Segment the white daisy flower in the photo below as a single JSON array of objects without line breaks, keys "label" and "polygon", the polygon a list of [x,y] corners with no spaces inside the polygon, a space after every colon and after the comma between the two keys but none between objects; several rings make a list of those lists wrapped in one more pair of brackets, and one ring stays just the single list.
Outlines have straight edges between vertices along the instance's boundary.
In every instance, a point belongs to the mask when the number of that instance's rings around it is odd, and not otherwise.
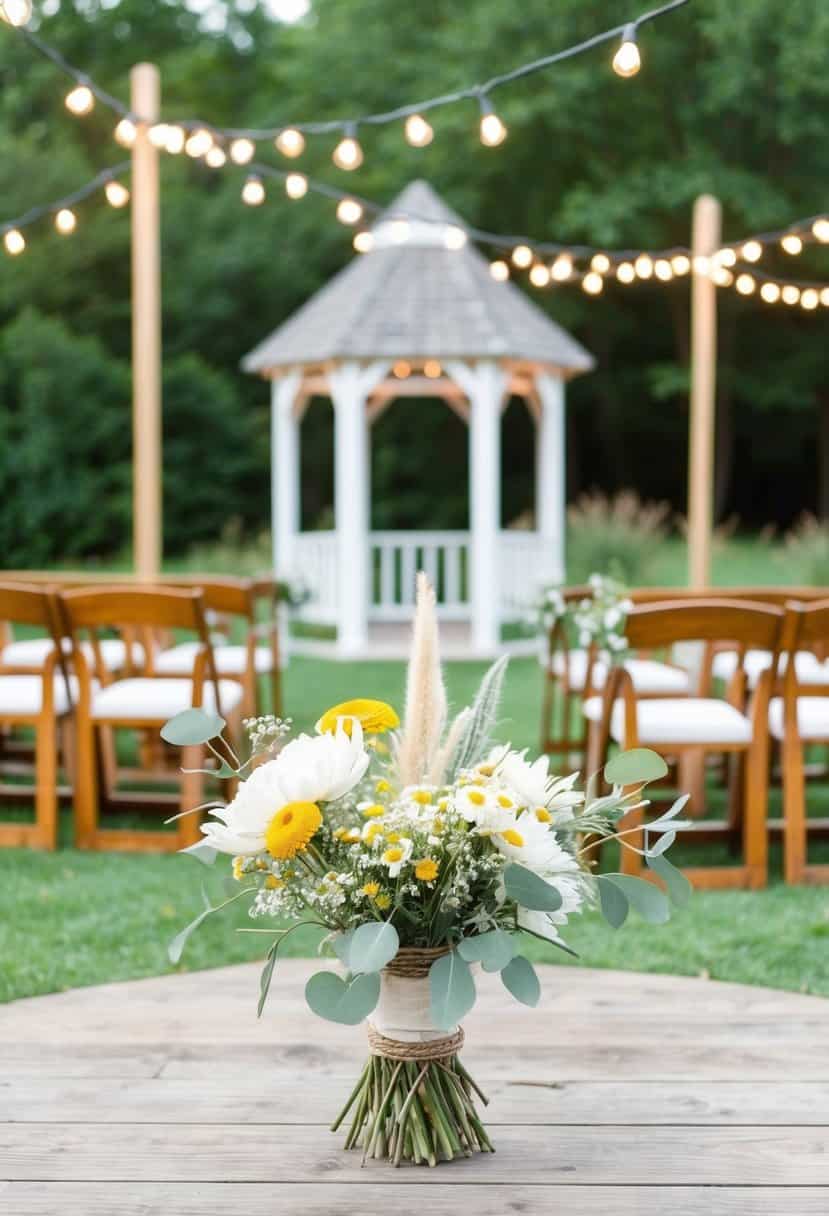
[{"label": "white daisy flower", "polygon": [[398,877],[403,867],[412,855],[413,847],[412,839],[402,838],[395,843],[388,845],[379,859],[388,867],[389,877],[394,878]]}]

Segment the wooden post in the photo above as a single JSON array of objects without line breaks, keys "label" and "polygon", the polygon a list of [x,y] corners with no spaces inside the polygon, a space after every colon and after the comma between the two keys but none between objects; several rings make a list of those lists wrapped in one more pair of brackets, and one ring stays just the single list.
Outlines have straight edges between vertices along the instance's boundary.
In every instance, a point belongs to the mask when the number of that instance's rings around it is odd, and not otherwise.
[{"label": "wooden post", "polygon": [[161,458],[161,324],[159,175],[158,152],[149,140],[149,125],[158,120],[160,108],[160,73],[154,65],[142,62],[131,70],[131,110],[140,120],[132,151],[132,359],[133,381],[133,541],[135,570],[140,580],[153,581],[160,572],[162,545]]},{"label": "wooden post", "polygon": [[[710,585],[711,544],[713,521],[713,504],[717,326],[716,286],[707,273],[694,269],[692,274],[691,345],[691,381],[689,435],[688,508],[688,538],[689,586],[701,589]],[[693,215],[692,260],[695,267],[699,266],[698,258],[708,260],[719,247],[721,239],[721,208],[718,200],[709,194],[696,199]]]},{"label": "wooden post", "polygon": [[565,579],[566,521],[566,433],[565,386],[562,378],[545,372],[537,374],[536,385],[541,406],[537,427],[536,446],[536,531],[544,540],[542,569],[534,572],[539,581],[561,582]]}]

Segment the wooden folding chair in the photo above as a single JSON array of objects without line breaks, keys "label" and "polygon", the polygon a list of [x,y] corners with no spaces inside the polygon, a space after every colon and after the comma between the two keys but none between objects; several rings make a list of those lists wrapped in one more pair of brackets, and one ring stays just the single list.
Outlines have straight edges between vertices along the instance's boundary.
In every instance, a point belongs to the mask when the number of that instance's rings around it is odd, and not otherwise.
[{"label": "wooden folding chair", "polygon": [[[64,592],[58,599],[73,646],[73,658],[79,681],[79,695],[76,713],[77,763],[75,814],[76,843],[79,848],[142,851],[173,851],[200,840],[198,815],[183,816],[174,832],[100,828],[100,810],[115,807],[141,809],[176,806],[187,811],[203,801],[205,748],[201,745],[182,748],[180,796],[110,790],[101,782],[101,734],[118,729],[157,731],[170,718],[189,707],[201,707],[226,717],[232,736],[238,729],[243,689],[237,681],[219,680],[205,620],[203,596],[199,590],[115,588]],[[100,654],[99,631],[115,626],[153,634],[163,630],[185,630],[196,634],[199,644],[190,670],[182,675],[159,673],[153,667],[151,655],[143,672],[113,680]],[[93,668],[88,662],[80,637],[88,633],[95,660]]]},{"label": "wooden folding chair", "polygon": [[34,787],[11,783],[0,786],[0,796],[4,802],[22,803],[34,793],[35,819],[33,824],[0,823],[0,846],[54,849],[57,843],[58,819],[58,733],[63,732],[64,751],[68,742],[67,725],[78,690],[77,681],[70,679],[60,641],[61,636],[54,594],[47,589],[15,583],[0,583],[0,618],[9,623],[36,627],[45,631],[40,666],[36,671],[30,665],[16,666],[0,655],[0,730],[20,727],[33,729],[35,734],[34,759]]},{"label": "wooden folding chair", "polygon": [[[798,662],[788,662],[782,680],[782,696],[773,696],[769,706],[769,727],[772,737],[782,743],[784,816],[782,825],[785,881],[795,884],[829,883],[829,864],[808,864],[808,837],[810,833],[826,836],[828,821],[807,818],[804,749],[805,745],[829,743],[829,663],[821,663],[823,682],[818,682],[816,669],[809,663],[805,678]],[[823,649],[829,642],[829,599],[809,605],[794,602],[788,603],[784,631],[785,647],[799,656],[803,649]]]},{"label": "wooden folding chair", "polygon": [[[750,699],[746,673],[740,661],[724,700],[701,696],[647,700],[638,696],[629,673],[622,666],[612,670],[603,696],[601,732],[625,749],[645,746],[669,758],[716,752],[745,758],[743,780],[736,786],[729,819],[720,822],[706,821],[695,826],[691,841],[729,840],[742,842],[742,863],[735,866],[695,867],[684,870],[697,887],[763,887],[767,879],[768,711],[782,635],[783,610],[773,606],[736,601],[710,599],[634,607],[626,621],[626,636],[631,647],[657,650],[685,642],[730,641],[742,657],[750,647],[772,651],[773,665],[760,674]],[[622,827],[638,829],[627,838],[635,847],[643,848],[645,819],[643,810],[630,813]],[[643,874],[643,858],[630,850],[623,850],[623,868],[626,873]]]}]

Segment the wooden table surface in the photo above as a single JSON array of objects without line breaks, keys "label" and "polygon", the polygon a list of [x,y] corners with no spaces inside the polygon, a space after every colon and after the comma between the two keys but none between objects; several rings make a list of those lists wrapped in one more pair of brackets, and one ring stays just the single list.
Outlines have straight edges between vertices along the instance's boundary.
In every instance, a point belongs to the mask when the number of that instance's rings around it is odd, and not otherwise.
[{"label": "wooden table surface", "polygon": [[543,1003],[534,1011],[515,1004],[492,975],[481,978],[477,1008],[467,1020],[466,1062],[491,1099],[486,1118],[498,1152],[437,1167],[394,1168],[345,1153],[326,1127],[352,1086],[365,1056],[364,1030],[322,1023],[307,1011],[301,992],[314,962],[296,959],[278,967],[266,1015],[255,1020],[258,968],[246,966],[85,989],[0,1006],[0,1210],[10,1216],[283,1216],[391,1216],[428,1211],[429,1216],[502,1216],[565,1213],[569,1216],[825,1216],[829,1211],[829,1002],[818,998],[694,979],[550,967],[542,969]]}]

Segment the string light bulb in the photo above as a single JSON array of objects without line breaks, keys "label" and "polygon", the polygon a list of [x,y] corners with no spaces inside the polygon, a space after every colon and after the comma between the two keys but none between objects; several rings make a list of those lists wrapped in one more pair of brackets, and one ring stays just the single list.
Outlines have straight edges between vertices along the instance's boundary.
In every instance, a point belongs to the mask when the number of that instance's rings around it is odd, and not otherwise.
[{"label": "string light bulb", "polygon": [[227,156],[223,148],[219,144],[214,144],[207,152],[205,159],[206,164],[210,167],[216,169],[222,168],[227,163]]},{"label": "string light bulb", "polygon": [[462,249],[467,243],[467,234],[463,229],[456,225],[450,225],[445,229],[444,236],[444,242],[445,246],[448,250],[455,251]]},{"label": "string light bulb", "polygon": [[667,282],[671,280],[674,276],[674,271],[669,260],[662,258],[656,260],[654,264],[654,274],[660,281]]},{"label": "string light bulb", "polygon": [[829,307],[829,288],[823,288],[820,293],[820,300],[821,304],[825,307]]},{"label": "string light bulb", "polygon": [[801,294],[800,303],[802,308],[808,311],[816,309],[820,302],[820,297],[818,291],[812,288],[806,288]]},{"label": "string light bulb", "polygon": [[233,162],[238,165],[247,165],[253,158],[256,151],[256,146],[253,141],[247,138],[237,138],[232,141],[230,145],[230,156]]},{"label": "string light bulb", "polygon": [[374,239],[373,235],[370,231],[364,230],[355,234],[353,241],[353,246],[356,251],[362,253],[370,253],[374,247]]},{"label": "string light bulb", "polygon": [[148,135],[149,141],[153,147],[160,150],[165,149],[167,144],[169,129],[168,125],[163,123],[153,125],[149,130]]},{"label": "string light bulb", "polygon": [[399,379],[406,379],[411,373],[412,369],[410,363],[405,360],[399,360],[394,365],[392,370],[395,377]]},{"label": "string light bulb", "polygon": [[6,251],[12,256],[17,256],[23,253],[26,247],[26,242],[22,233],[17,229],[11,229],[5,232],[3,239]]},{"label": "string light bulb", "polygon": [[336,212],[337,218],[341,223],[349,225],[355,224],[359,222],[363,215],[363,209],[360,203],[354,199],[345,197],[339,201]]},{"label": "string light bulb", "polygon": [[137,130],[135,123],[129,118],[125,117],[116,125],[114,136],[115,140],[122,146],[126,148],[131,148],[136,140]]},{"label": "string light bulb", "polygon": [[174,124],[167,127],[166,140],[164,146],[167,152],[174,155],[178,155],[184,151],[187,139],[186,131],[180,126]]},{"label": "string light bulb", "polygon": [[715,259],[719,265],[730,268],[736,264],[737,259],[737,255],[735,250],[731,248],[722,248],[715,255]]},{"label": "string light bulb", "polygon": [[632,263],[626,261],[619,264],[616,269],[616,276],[619,282],[627,285],[633,282],[636,277],[636,271]]},{"label": "string light bulb", "polygon": [[433,126],[421,115],[416,113],[408,116],[405,123],[405,136],[408,143],[412,146],[418,148],[426,147],[432,142],[434,135]]},{"label": "string light bulb", "polygon": [[246,180],[243,187],[241,195],[243,202],[249,206],[260,206],[265,202],[266,196],[265,186],[259,176],[251,175]]},{"label": "string light bulb", "polygon": [[200,128],[196,130],[186,139],[185,148],[186,153],[191,157],[195,159],[205,156],[212,146],[214,142],[212,134],[204,128]]},{"label": "string light bulb", "polygon": [[715,264],[711,271],[711,279],[717,286],[726,287],[731,286],[734,281],[734,276],[728,268],[720,264]]},{"label": "string light bulb", "polygon": [[66,108],[73,114],[77,116],[83,116],[91,112],[94,107],[95,99],[93,92],[87,85],[79,84],[66,95],[65,102]]},{"label": "string light bulb", "polygon": [[691,262],[689,257],[684,254],[676,254],[671,259],[671,267],[675,275],[680,277],[688,274],[691,269]]},{"label": "string light bulb", "polygon": [[597,295],[601,293],[604,285],[604,281],[601,275],[594,271],[590,271],[584,277],[581,285],[584,292],[591,295]]},{"label": "string light bulb", "polygon": [[509,279],[509,267],[506,261],[500,259],[496,259],[490,263],[489,269],[491,277],[497,282],[503,282]]},{"label": "string light bulb", "polygon": [[62,208],[55,214],[55,227],[58,233],[62,235],[69,235],[73,233],[77,226],[77,218],[74,212],[68,208]]},{"label": "string light bulb", "polygon": [[637,277],[644,280],[650,279],[653,275],[654,267],[653,261],[648,254],[642,253],[635,259],[634,267]]},{"label": "string light bulb", "polygon": [[591,260],[590,265],[591,269],[600,274],[605,274],[610,270],[611,264],[609,257],[604,253],[601,252],[594,255]]},{"label": "string light bulb", "polygon": [[1,0],[0,5],[0,18],[8,24],[15,27],[20,27],[26,25],[32,17],[32,5],[31,0]]},{"label": "string light bulb", "polygon": [[781,247],[786,253],[794,256],[802,253],[803,243],[801,237],[795,233],[788,233],[782,237],[780,243]]},{"label": "string light bulb", "polygon": [[275,140],[275,148],[284,156],[291,159],[299,157],[305,149],[305,138],[300,130],[290,127],[280,131]]},{"label": "string light bulb", "polygon": [[573,260],[571,255],[565,253],[561,253],[555,258],[551,267],[551,276],[554,281],[559,282],[565,282],[570,278],[573,272]]},{"label": "string light bulb", "polygon": [[773,282],[764,282],[760,289],[760,296],[766,303],[773,304],[778,302],[781,294],[781,290],[778,284]]},{"label": "string light bulb", "polygon": [[784,303],[790,306],[796,305],[800,299],[800,289],[792,284],[785,284],[781,291],[781,298]]},{"label": "string light bulb", "polygon": [[511,256],[513,264],[518,268],[525,269],[529,267],[533,261],[533,254],[531,249],[526,245],[521,244],[515,247]]},{"label": "string light bulb", "polygon": [[115,180],[107,182],[105,189],[105,195],[110,205],[117,209],[124,207],[129,202],[130,196],[130,191],[121,183]]},{"label": "string light bulb", "polygon": [[635,24],[627,24],[623,30],[621,43],[614,56],[612,66],[615,73],[622,78],[629,78],[635,76],[641,68],[641,58],[637,43],[637,30]]},{"label": "string light bulb", "polygon": [[812,232],[815,238],[821,243],[829,243],[829,219],[825,218],[820,218],[815,220],[812,226]]},{"label": "string light bulb", "polygon": [[356,136],[356,127],[352,124],[345,128],[345,134],[334,150],[333,157],[334,164],[339,168],[345,171],[354,171],[362,165],[364,158],[363,150]]},{"label": "string light bulb", "polygon": [[308,190],[308,183],[307,179],[303,174],[294,172],[287,175],[285,182],[285,190],[288,197],[294,200],[298,200],[305,196]]},{"label": "string light bulb", "polygon": [[540,262],[534,264],[529,271],[529,278],[534,287],[542,288],[549,285],[551,278],[550,270],[545,264]]},{"label": "string light bulb", "polygon": [[742,295],[747,296],[754,293],[756,286],[755,280],[751,274],[743,273],[738,276],[735,283],[736,289]]},{"label": "string light bulb", "polygon": [[759,260],[762,255],[763,249],[761,243],[755,240],[749,240],[742,245],[740,252],[740,260],[753,263]]},{"label": "string light bulb", "polygon": [[503,143],[507,136],[507,128],[499,116],[495,113],[491,103],[486,95],[480,94],[479,99],[481,113],[479,129],[481,142],[484,146],[495,147]]},{"label": "string light bulb", "polygon": [[442,374],[442,367],[440,362],[436,360],[431,359],[425,361],[423,367],[424,375],[430,379],[438,379]]}]

